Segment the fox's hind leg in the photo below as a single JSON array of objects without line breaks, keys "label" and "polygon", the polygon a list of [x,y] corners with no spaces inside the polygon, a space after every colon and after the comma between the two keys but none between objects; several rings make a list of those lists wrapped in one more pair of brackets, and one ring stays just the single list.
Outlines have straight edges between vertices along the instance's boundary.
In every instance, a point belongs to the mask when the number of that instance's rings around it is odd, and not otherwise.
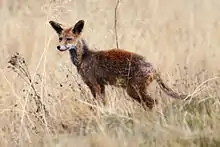
[{"label": "fox's hind leg", "polygon": [[145,83],[145,86],[141,86],[139,89],[139,92],[141,96],[143,101],[144,101],[145,105],[151,109],[155,106],[154,105],[158,103],[158,101],[152,98],[147,92],[147,86]]},{"label": "fox's hind leg", "polygon": [[152,109],[155,103],[157,103],[157,101],[153,100],[155,99],[152,99],[150,95],[148,95],[146,90],[147,86],[146,83],[144,83],[140,85],[138,84],[137,86],[130,84],[127,86],[127,94],[142,105],[143,105],[144,108],[146,108],[146,106],[150,109]]}]

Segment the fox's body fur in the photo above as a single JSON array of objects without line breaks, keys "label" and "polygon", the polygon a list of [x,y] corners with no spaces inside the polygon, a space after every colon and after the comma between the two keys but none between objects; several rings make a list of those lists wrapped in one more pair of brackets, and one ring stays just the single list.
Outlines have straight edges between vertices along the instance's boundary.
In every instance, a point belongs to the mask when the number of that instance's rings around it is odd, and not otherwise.
[{"label": "fox's body fur", "polygon": [[182,95],[175,92],[166,85],[162,80],[160,76],[153,67],[151,63],[147,62],[143,57],[135,53],[130,52],[120,49],[113,49],[105,51],[94,51],[90,49],[84,40],[81,36],[81,33],[84,26],[84,21],[80,20],[73,28],[68,28],[66,29],[62,28],[62,25],[53,21],[49,22],[59,35],[59,39],[62,45],[56,47],[61,51],[69,50],[72,62],[77,68],[78,72],[81,76],[86,85],[90,88],[92,94],[95,98],[99,98],[105,95],[105,85],[113,85],[117,86],[122,87],[126,90],[128,95],[135,100],[151,109],[153,108],[153,105],[158,102],[151,98],[147,93],[147,88],[150,83],[155,79],[159,85],[164,92],[173,97],[182,99],[186,97],[186,95]]}]

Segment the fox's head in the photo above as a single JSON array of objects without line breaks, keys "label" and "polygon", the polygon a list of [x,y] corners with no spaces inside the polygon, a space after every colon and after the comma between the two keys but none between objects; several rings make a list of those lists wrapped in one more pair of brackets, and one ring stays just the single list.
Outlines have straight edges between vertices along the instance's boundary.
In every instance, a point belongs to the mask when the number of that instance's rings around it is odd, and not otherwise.
[{"label": "fox's head", "polygon": [[84,20],[80,20],[72,27],[65,27],[61,24],[54,21],[49,21],[49,22],[58,35],[59,37],[59,43],[60,43],[57,47],[58,50],[60,51],[64,51],[68,50],[70,54],[71,58],[72,61],[74,65],[79,66],[82,60],[83,55],[88,51],[88,48],[85,42],[81,37],[81,35],[84,25]]},{"label": "fox's head", "polygon": [[57,47],[58,50],[61,51],[72,50],[72,49],[76,50],[78,45],[80,45],[79,42],[80,39],[79,39],[84,26],[84,20],[80,20],[72,27],[64,28],[63,25],[54,21],[49,21],[50,24],[56,32],[58,34],[59,38],[59,43],[60,43]]}]

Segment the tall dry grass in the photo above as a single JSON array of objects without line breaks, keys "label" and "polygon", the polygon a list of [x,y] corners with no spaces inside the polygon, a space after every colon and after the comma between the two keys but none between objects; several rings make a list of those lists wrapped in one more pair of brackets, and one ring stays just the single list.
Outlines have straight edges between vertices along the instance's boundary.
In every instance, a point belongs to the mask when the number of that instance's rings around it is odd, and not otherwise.
[{"label": "tall dry grass", "polygon": [[[74,25],[77,20],[84,19],[85,23],[84,35],[90,47],[98,50],[115,48],[114,21],[114,12],[116,1],[108,0],[55,0],[51,1],[43,0],[32,1],[18,0],[0,0],[0,7],[0,48],[1,52],[0,65],[0,120],[0,146],[58,146],[107,147],[114,146],[118,147],[155,146],[220,146],[220,115],[219,90],[220,82],[219,78],[220,46],[220,0],[140,0],[136,1],[130,0],[121,0],[118,9],[118,36],[120,48],[135,52],[142,55],[161,71],[163,77],[171,87],[180,92],[193,94],[193,98],[188,101],[179,101],[173,100],[164,94],[155,83],[150,86],[149,91],[152,96],[160,100],[160,104],[152,111],[145,111],[125,94],[122,89],[108,86],[107,93],[108,106],[96,105],[88,89],[82,81],[70,61],[67,53],[61,53],[56,50],[57,36],[48,23],[49,20],[55,20],[62,23]],[[26,82],[8,66],[8,61],[15,52],[19,53],[25,60],[32,82]],[[37,108],[35,101],[36,96],[46,106],[46,114],[43,109],[39,112],[35,112]],[[88,108],[92,105],[96,107],[95,114]]]}]

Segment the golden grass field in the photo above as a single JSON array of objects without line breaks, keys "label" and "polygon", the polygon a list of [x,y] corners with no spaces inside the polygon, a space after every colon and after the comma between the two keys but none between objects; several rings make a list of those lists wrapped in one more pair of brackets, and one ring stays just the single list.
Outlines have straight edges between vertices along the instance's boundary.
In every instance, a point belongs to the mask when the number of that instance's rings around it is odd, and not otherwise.
[{"label": "golden grass field", "polygon": [[[117,28],[120,48],[141,54],[160,71],[163,79],[175,90],[182,93],[192,94],[192,98],[186,101],[175,100],[162,93],[155,81],[148,89],[152,96],[159,100],[159,104],[151,111],[146,111],[138,104],[132,101],[122,89],[107,86],[107,97],[108,104],[104,106],[95,104],[89,90],[82,81],[70,59],[67,52],[62,53],[57,51],[56,46],[58,42],[57,35],[48,22],[54,20],[67,25],[73,25],[80,19],[85,19],[85,28],[83,34],[90,47],[96,50],[105,50],[116,47],[114,28],[114,13],[116,1],[111,0],[9,0],[0,0],[0,49],[1,53],[0,66],[0,147],[6,147],[25,146],[36,147],[121,147],[169,147],[220,146],[220,94],[219,90],[220,84],[220,0],[212,0],[121,0],[118,9]],[[31,82],[25,82],[28,77],[18,76],[19,69],[8,68],[10,58],[17,51],[24,59],[30,73]],[[45,107],[47,114],[43,109],[39,112],[35,113],[37,107],[35,103],[36,94]],[[91,105],[95,106],[96,113],[88,109]]]}]

